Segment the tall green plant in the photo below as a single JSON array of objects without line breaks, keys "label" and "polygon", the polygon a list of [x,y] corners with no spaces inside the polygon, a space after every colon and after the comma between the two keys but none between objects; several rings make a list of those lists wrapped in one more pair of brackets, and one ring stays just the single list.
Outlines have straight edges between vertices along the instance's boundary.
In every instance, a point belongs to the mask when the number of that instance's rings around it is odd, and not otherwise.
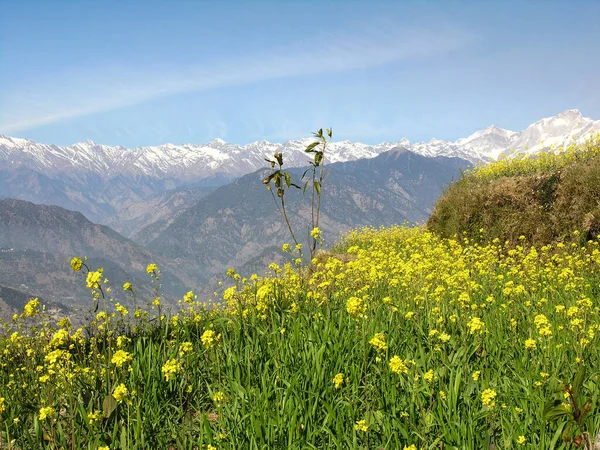
[{"label": "tall green plant", "polygon": [[309,162],[309,166],[304,172],[301,179],[304,183],[302,187],[292,181],[291,173],[283,169],[283,154],[277,151],[272,159],[264,158],[270,163],[272,171],[263,181],[272,195],[274,202],[286,225],[293,241],[298,249],[302,248],[301,242],[297,238],[291,225],[285,201],[285,195],[288,189],[293,187],[305,193],[310,183],[311,195],[311,226],[307,237],[311,260],[316,255],[317,246],[322,240],[322,233],[319,227],[319,223],[324,175],[325,157],[326,149],[332,138],[332,130],[329,128],[324,131],[320,129],[312,135],[317,139],[306,147],[305,153],[313,155],[313,159]]}]

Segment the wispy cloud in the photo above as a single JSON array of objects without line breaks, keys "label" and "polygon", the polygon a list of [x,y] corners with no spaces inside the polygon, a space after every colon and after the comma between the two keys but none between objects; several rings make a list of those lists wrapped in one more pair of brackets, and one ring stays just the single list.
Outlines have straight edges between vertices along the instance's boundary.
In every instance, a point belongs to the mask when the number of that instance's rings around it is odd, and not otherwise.
[{"label": "wispy cloud", "polygon": [[164,96],[227,86],[240,85],[267,80],[346,71],[373,67],[407,59],[432,57],[460,48],[469,41],[470,36],[463,31],[450,28],[431,30],[395,26],[366,30],[358,30],[352,35],[321,35],[287,48],[274,48],[269,51],[211,62],[198,62],[188,67],[172,69],[107,67],[84,67],[79,70],[47,77],[31,85],[12,88],[10,92],[1,93],[3,99],[0,108],[0,132],[12,133],[83,116],[133,105]]}]

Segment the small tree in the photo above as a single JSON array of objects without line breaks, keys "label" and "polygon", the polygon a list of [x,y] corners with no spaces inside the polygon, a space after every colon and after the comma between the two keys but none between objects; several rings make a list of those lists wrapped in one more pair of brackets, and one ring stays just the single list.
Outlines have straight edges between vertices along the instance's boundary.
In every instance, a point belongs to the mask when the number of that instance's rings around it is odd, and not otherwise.
[{"label": "small tree", "polygon": [[289,220],[285,202],[285,195],[288,189],[293,187],[305,193],[310,182],[311,190],[311,228],[307,237],[311,260],[315,257],[317,246],[322,241],[322,235],[319,225],[320,212],[322,195],[322,187],[324,179],[325,154],[327,146],[330,142],[332,137],[332,129],[325,129],[325,136],[322,128],[312,135],[317,139],[306,147],[305,152],[313,155],[313,159],[309,163],[309,168],[305,170],[301,178],[304,183],[302,187],[292,181],[291,173],[283,169],[283,153],[276,152],[272,159],[265,158],[271,165],[272,172],[263,180],[271,194],[278,210],[285,222],[296,247],[301,251],[302,247],[296,236]]}]

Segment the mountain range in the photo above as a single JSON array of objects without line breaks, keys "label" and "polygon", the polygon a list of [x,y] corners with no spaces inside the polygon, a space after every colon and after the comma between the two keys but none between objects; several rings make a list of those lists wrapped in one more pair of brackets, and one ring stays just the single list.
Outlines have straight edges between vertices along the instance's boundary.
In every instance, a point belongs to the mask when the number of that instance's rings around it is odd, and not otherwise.
[{"label": "mountain range", "polygon": [[[303,149],[311,142],[311,138],[289,141],[283,144],[260,141],[241,146],[216,139],[206,144],[162,145],[129,149],[119,146],[112,147],[87,141],[64,147],[38,143],[28,140],[0,135],[0,197],[17,198],[43,204],[52,204],[81,212],[92,221],[109,225],[128,237],[135,237],[142,228],[152,223],[154,211],[172,211],[168,205],[189,206],[212,188],[220,186],[265,166],[264,158],[269,157],[276,151],[284,154],[288,167],[302,167],[308,163]],[[411,143],[406,139],[373,145],[344,141],[332,142],[328,148],[327,159],[330,163],[372,158],[398,146],[427,157],[443,156],[465,159],[472,163],[487,162],[511,151],[519,153],[534,153],[550,146],[582,140],[593,131],[600,131],[600,121],[583,117],[578,110],[568,110],[556,116],[538,121],[519,133],[491,126],[454,142],[433,139],[427,142]],[[185,190],[188,194],[179,194],[179,190]],[[164,214],[158,213],[156,219],[162,218]]]}]

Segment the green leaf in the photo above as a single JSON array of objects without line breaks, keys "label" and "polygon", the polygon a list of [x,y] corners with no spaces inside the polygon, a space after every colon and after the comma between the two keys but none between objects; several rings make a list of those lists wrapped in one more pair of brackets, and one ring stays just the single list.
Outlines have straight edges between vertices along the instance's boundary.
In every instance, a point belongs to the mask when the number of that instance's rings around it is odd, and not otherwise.
[{"label": "green leaf", "polygon": [[126,427],[122,427],[121,430],[120,441],[120,445],[122,449],[128,448],[127,443],[127,429]]},{"label": "green leaf", "polygon": [[326,129],[327,136],[328,135],[331,139],[332,135],[332,130],[333,129],[330,128]]},{"label": "green leaf", "polygon": [[309,168],[305,170],[301,177],[301,179],[304,179],[306,175],[309,171],[313,171],[311,170],[313,169]]},{"label": "green leaf", "polygon": [[587,365],[581,364],[575,376],[572,386],[572,393],[573,397],[577,400],[581,387],[585,379],[587,371]]},{"label": "green leaf", "polygon": [[560,400],[555,400],[546,404],[543,416],[545,420],[550,422],[555,421],[560,418],[567,415],[571,412],[562,405]]},{"label": "green leaf", "polygon": [[281,198],[283,197],[284,193],[283,189],[279,188],[277,192],[278,197]]},{"label": "green leaf", "polygon": [[290,174],[288,172],[284,172],[284,175],[286,183],[288,188],[290,187],[292,183]]},{"label": "green leaf", "polygon": [[315,155],[314,161],[315,167],[318,167],[322,161],[323,157],[322,151],[315,154]]},{"label": "green leaf", "polygon": [[312,152],[314,148],[320,144],[319,142],[313,142],[306,147],[305,152],[308,153]]},{"label": "green leaf", "polygon": [[111,393],[104,398],[103,402],[103,406],[102,406],[105,417],[108,418],[116,408],[117,407],[117,403],[115,399],[112,395]]},{"label": "green leaf", "polygon": [[318,195],[320,195],[321,187],[320,183],[316,181],[314,182],[314,186]]},{"label": "green leaf", "polygon": [[563,429],[565,425],[563,422],[557,429],[550,444],[549,448],[557,448],[557,443],[560,438],[562,434]]}]

